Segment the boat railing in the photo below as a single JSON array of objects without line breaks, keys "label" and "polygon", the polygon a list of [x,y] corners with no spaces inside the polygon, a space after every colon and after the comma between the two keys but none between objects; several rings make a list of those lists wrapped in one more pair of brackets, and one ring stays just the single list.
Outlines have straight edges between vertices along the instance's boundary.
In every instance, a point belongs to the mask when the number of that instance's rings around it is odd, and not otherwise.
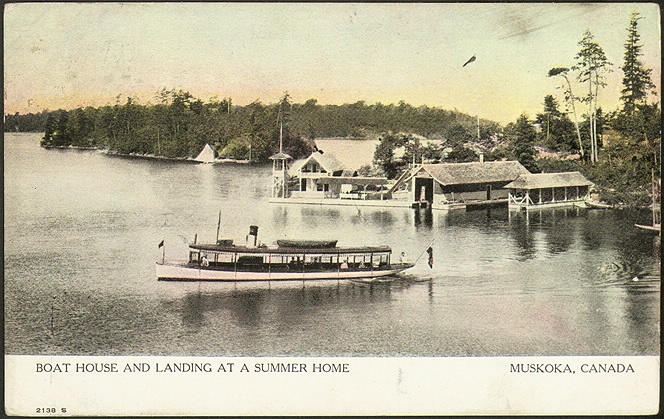
[{"label": "boat railing", "polygon": [[187,263],[190,267],[194,267],[202,269],[231,271],[246,272],[321,272],[337,270],[344,271],[366,271],[390,269],[390,264],[384,261],[379,263],[347,262],[336,262],[328,263],[324,262],[304,263],[300,262],[280,263],[248,263],[216,262],[212,261],[208,262],[207,266],[203,266],[200,262],[195,261]]}]

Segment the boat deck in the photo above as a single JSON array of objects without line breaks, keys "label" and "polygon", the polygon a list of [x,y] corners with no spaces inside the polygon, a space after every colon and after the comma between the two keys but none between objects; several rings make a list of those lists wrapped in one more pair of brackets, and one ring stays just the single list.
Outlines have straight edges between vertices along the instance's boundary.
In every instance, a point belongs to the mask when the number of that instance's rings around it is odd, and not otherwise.
[{"label": "boat deck", "polygon": [[410,201],[389,199],[383,200],[378,200],[368,199],[366,200],[358,199],[324,198],[270,198],[269,203],[290,204],[325,205],[340,206],[374,207],[394,207],[409,208],[414,204]]}]

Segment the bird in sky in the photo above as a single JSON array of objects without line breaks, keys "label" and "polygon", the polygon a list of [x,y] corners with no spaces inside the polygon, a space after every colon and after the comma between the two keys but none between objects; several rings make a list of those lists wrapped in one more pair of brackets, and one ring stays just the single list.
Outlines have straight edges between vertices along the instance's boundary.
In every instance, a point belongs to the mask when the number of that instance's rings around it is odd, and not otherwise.
[{"label": "bird in sky", "polygon": [[465,62],[462,67],[464,67],[468,64],[476,60],[476,56],[474,54],[472,57],[468,59],[469,60]]}]

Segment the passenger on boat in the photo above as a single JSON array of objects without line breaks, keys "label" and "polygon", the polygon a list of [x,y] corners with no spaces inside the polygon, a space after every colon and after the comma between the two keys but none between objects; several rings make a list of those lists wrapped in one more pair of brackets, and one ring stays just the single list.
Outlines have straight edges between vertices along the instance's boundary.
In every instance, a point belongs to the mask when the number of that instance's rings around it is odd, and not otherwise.
[{"label": "passenger on boat", "polygon": [[202,267],[207,267],[209,266],[209,262],[206,256],[204,255],[203,255],[200,263]]},{"label": "passenger on boat", "polygon": [[345,270],[347,270],[349,267],[347,261],[343,261],[343,262],[340,267],[340,269]]},{"label": "passenger on boat", "polygon": [[405,252],[401,252],[400,258],[400,262],[402,263],[406,263],[407,261],[406,253]]}]

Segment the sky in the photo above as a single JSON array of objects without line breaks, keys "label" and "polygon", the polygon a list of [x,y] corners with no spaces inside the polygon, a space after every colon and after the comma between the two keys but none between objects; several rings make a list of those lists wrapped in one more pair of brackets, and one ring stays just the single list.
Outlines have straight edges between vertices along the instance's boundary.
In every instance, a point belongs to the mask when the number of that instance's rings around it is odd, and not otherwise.
[{"label": "sky", "polygon": [[[523,112],[532,117],[543,108],[544,97],[550,93],[563,102],[559,79],[546,77],[550,68],[573,65],[584,31],[588,28],[613,64],[605,88],[600,91],[600,104],[607,112],[619,107],[624,47],[631,10],[638,11],[644,65],[653,70],[652,77],[657,86],[656,102],[661,94],[661,33],[658,3],[424,3],[36,3],[5,4],[4,15],[4,113],[8,114],[124,103],[129,96],[144,104],[158,102],[154,94],[162,88],[183,90],[202,100],[231,97],[234,104],[245,105],[257,100],[265,104],[275,103],[287,91],[296,104],[315,98],[319,104],[372,103],[406,103],[457,110],[502,123],[514,122]],[[462,68],[471,55],[477,60]],[[583,87],[575,86],[580,95]]]}]

